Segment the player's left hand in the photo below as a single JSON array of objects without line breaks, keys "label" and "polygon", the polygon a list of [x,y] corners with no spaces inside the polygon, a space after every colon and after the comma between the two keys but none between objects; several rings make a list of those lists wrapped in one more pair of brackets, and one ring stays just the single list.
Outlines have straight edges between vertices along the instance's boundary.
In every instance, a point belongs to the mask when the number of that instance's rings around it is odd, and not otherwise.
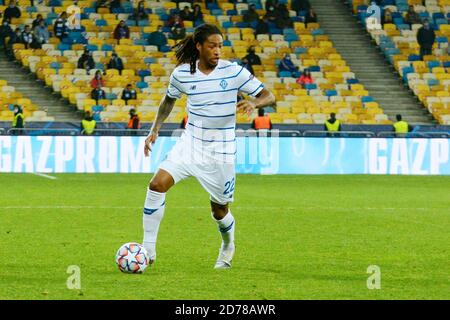
[{"label": "player's left hand", "polygon": [[242,100],[237,103],[237,108],[238,112],[243,112],[247,114],[249,116],[251,115],[253,111],[256,107],[255,103],[249,100]]}]

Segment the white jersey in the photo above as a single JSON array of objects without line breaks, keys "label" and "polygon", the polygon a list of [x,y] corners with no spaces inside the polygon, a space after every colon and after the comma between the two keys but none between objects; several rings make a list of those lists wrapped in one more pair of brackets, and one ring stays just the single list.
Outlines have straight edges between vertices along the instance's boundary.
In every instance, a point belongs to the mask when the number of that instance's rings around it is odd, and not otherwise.
[{"label": "white jersey", "polygon": [[236,151],[236,142],[235,133],[237,96],[239,91],[254,97],[263,89],[264,85],[245,68],[237,64],[224,60],[219,60],[218,66],[209,74],[205,75],[197,68],[195,73],[191,75],[189,64],[183,64],[175,68],[170,78],[167,95],[172,98],[180,98],[182,94],[187,95],[187,103],[188,121],[183,139],[191,140],[194,150],[213,155],[217,159],[219,155],[235,157]]}]

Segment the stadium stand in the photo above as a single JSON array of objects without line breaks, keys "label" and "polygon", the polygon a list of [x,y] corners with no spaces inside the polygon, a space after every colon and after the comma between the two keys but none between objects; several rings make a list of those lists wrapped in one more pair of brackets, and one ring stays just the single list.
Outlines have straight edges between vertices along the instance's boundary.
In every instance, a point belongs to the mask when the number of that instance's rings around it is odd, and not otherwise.
[{"label": "stadium stand", "polygon": [[[371,22],[367,24],[367,6],[361,0],[352,0],[354,13],[358,15],[361,22],[366,24],[368,31],[389,61],[393,65],[404,82],[425,107],[441,125],[450,125],[450,65],[449,46],[450,26],[448,22],[450,15],[450,0],[412,0],[382,1],[382,10],[390,10],[392,14],[392,23],[379,24]],[[432,54],[423,56],[423,61],[420,55],[420,47],[417,41],[417,31],[422,27],[422,23],[408,24],[405,17],[410,5],[417,14],[422,21],[428,20],[432,29],[434,29],[436,37]]]},{"label": "stadium stand", "polygon": [[8,85],[7,81],[0,79],[0,121],[12,121],[13,115],[14,105],[18,105],[22,107],[24,111],[24,116],[26,117],[26,121],[54,121],[54,117],[48,117],[46,111],[40,110],[40,108],[29,99],[24,96],[21,92],[17,92],[14,86]]},{"label": "stadium stand", "polygon": [[[12,28],[31,24],[39,13],[43,16],[52,35],[48,43],[43,45],[41,49],[26,49],[24,44],[18,43],[13,45],[14,57],[46,84],[80,110],[90,110],[97,121],[122,122],[127,121],[129,108],[136,108],[143,122],[152,121],[156,113],[158,104],[165,92],[170,74],[176,63],[174,53],[169,49],[176,41],[169,38],[167,45],[159,47],[147,45],[147,37],[161,26],[167,35],[170,31],[167,22],[172,14],[187,6],[191,7],[190,2],[145,1],[145,7],[149,10],[148,20],[132,21],[133,5],[124,0],[119,8],[95,8],[95,0],[79,1],[81,28],[71,30],[62,39],[55,37],[53,27],[55,21],[74,1],[48,1],[47,6],[36,4],[32,7],[29,0],[19,0],[23,15],[11,20]],[[263,4],[258,0],[235,4],[220,0],[216,3],[199,3],[203,13],[203,21],[183,21],[188,34],[195,26],[203,22],[215,24],[220,27],[225,36],[223,58],[238,61],[245,56],[250,45],[254,45],[263,65],[253,65],[254,72],[274,93],[277,99],[277,107],[268,112],[273,123],[298,124],[323,123],[330,113],[334,111],[344,124],[390,124],[390,121],[347,65],[317,23],[304,24],[303,19],[305,12],[288,11],[293,24],[292,28],[281,29],[269,21],[269,34],[255,34],[256,22],[243,22],[243,14],[248,10],[249,4],[255,4],[258,14],[265,15]],[[106,98],[97,102],[90,98],[90,83],[96,70],[104,72]],[[96,67],[88,71],[76,67],[78,60],[85,49],[91,51]],[[285,54],[289,54],[295,65],[299,67],[299,72],[278,72],[277,64]],[[168,121],[176,123],[181,121],[185,115],[185,98],[178,100]],[[130,29],[130,39],[113,39],[113,32],[120,20],[124,20]],[[124,61],[124,69],[121,74],[116,70],[107,70],[106,66],[113,51]],[[137,99],[129,100],[127,104],[119,96],[129,82],[137,89]],[[295,81],[306,67],[310,70],[315,83],[302,86]],[[251,123],[251,118],[238,114],[237,123]]]}]

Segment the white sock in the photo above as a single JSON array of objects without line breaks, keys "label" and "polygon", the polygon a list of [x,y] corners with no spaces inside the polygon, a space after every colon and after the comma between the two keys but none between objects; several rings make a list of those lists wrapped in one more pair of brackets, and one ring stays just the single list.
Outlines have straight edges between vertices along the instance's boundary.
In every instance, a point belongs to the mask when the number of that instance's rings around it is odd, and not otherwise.
[{"label": "white sock", "polygon": [[160,224],[164,214],[165,204],[165,193],[161,193],[148,189],[146,198],[144,206],[143,217],[143,227],[144,231],[143,244],[148,253],[151,260],[155,260],[156,256],[156,244],[157,236]]},{"label": "white sock", "polygon": [[213,215],[212,218],[217,222],[219,229],[219,231],[222,237],[222,243],[224,247],[226,247],[234,245],[235,220],[233,216],[229,210],[228,212],[223,219],[219,220],[215,219]]}]

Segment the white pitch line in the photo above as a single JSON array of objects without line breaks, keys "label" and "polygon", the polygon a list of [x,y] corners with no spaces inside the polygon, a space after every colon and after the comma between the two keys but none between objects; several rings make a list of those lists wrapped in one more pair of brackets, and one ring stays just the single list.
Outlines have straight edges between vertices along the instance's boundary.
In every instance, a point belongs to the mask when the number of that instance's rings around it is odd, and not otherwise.
[{"label": "white pitch line", "polygon": [[[386,211],[401,210],[420,211],[424,211],[436,209],[438,210],[443,208],[437,208],[415,207],[411,208],[391,207],[378,208],[376,207],[342,208],[336,207],[317,207],[313,206],[305,207],[285,207],[263,206],[232,206],[232,208],[237,209],[250,210],[254,209],[279,210],[279,209],[292,211],[294,210],[298,211],[307,210],[349,210],[353,211],[358,210],[365,211]],[[56,205],[54,206],[0,206],[0,210],[17,209],[142,209],[141,206],[84,206],[75,205],[77,206],[63,205],[60,206]],[[210,206],[172,206],[168,205],[166,209],[210,209]]]},{"label": "white pitch line", "polygon": [[56,180],[57,178],[58,177],[47,175],[48,174],[38,173],[32,173],[32,174],[42,177],[53,180]]}]

